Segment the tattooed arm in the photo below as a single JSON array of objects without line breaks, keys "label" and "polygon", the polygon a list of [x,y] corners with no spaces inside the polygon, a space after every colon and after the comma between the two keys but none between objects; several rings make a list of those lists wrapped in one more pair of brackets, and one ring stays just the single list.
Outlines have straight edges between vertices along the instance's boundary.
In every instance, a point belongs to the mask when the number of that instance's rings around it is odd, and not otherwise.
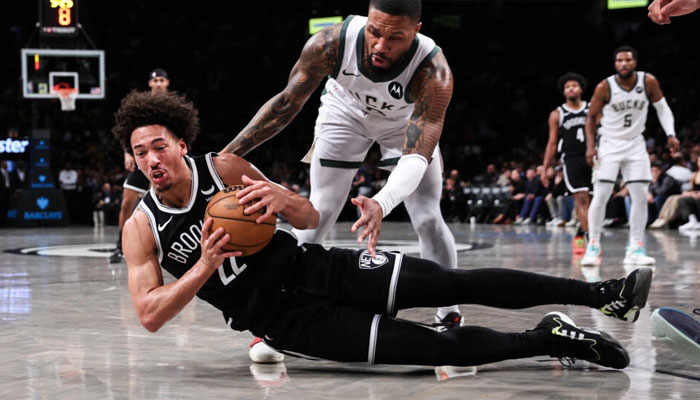
[{"label": "tattooed arm", "polygon": [[411,86],[410,97],[415,103],[414,111],[408,122],[402,152],[403,154],[384,187],[371,199],[362,196],[352,199],[353,204],[360,208],[361,216],[350,229],[356,233],[359,228],[364,227],[358,238],[358,244],[368,237],[368,250],[374,255],[381,227],[382,218],[407,197],[416,190],[428,166],[441,135],[445,114],[452,94],[453,80],[451,71],[443,54],[439,52],[431,61],[415,73]]},{"label": "tattooed arm", "polygon": [[429,161],[440,138],[444,121],[445,114],[452,95],[453,83],[453,76],[448,64],[442,52],[438,52],[435,57],[415,74],[411,83],[410,98],[415,104],[414,112],[409,120],[403,147],[403,154],[420,154]]},{"label": "tattooed arm", "polygon": [[265,141],[273,137],[292,121],[324,77],[332,73],[337,61],[340,32],[343,23],[339,23],[325,29],[314,35],[306,42],[299,59],[291,70],[287,85],[284,90],[265,103],[248,124],[221,152],[229,152],[242,156],[246,154]]}]

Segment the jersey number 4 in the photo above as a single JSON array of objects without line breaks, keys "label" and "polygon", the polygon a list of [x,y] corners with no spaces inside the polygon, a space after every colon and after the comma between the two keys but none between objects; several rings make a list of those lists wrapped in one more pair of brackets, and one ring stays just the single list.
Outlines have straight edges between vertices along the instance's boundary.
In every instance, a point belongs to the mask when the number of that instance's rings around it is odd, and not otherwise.
[{"label": "jersey number 4", "polygon": [[576,137],[577,140],[583,143],[585,140],[585,138],[583,128],[578,128],[577,132]]}]

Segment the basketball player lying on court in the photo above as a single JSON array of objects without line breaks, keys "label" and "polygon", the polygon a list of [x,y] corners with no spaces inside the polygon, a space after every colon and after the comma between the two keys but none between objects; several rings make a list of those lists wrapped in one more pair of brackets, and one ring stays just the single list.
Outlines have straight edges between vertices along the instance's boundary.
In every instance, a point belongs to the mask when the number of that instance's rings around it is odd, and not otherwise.
[{"label": "basketball player lying on court", "polygon": [[[238,331],[248,330],[285,354],[349,362],[366,362],[373,364],[447,365],[464,366],[542,355],[582,359],[613,368],[625,368],[629,363],[628,354],[621,344],[607,334],[578,327],[564,313],[549,313],[529,331],[505,333],[478,326],[466,326],[441,332],[407,321],[393,319],[398,310],[452,304],[477,304],[514,310],[546,304],[576,304],[600,309],[606,315],[634,323],[647,298],[651,282],[651,269],[637,269],[625,278],[594,283],[500,268],[465,270],[444,268],[433,262],[396,253],[379,251],[373,259],[366,250],[327,248],[314,244],[299,245],[290,232],[278,229],[267,247],[252,256],[242,257],[240,253],[222,251],[221,247],[231,238],[220,228],[210,234],[211,218],[203,222],[204,210],[215,191],[236,183],[250,185],[238,194],[242,203],[257,199],[250,212],[266,207],[266,213],[279,213],[295,228],[312,228],[318,224],[319,215],[308,200],[265,179],[258,169],[236,155],[224,153],[190,157],[187,150],[199,131],[197,112],[192,103],[176,93],[131,92],[121,103],[113,132],[151,182],[151,189],[124,227],[123,250],[128,267],[128,287],[140,322],[154,333],[196,296],[218,308],[229,326]],[[164,285],[161,268],[178,279]]]}]

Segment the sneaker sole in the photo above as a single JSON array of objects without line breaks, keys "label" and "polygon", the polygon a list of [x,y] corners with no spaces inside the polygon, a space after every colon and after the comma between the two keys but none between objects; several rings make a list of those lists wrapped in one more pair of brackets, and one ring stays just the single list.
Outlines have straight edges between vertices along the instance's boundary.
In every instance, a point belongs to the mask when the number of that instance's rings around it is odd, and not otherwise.
[{"label": "sneaker sole", "polygon": [[[624,316],[628,322],[636,322],[639,316],[641,309],[645,307],[650,290],[651,283],[653,275],[653,271],[647,267],[639,271],[633,290],[633,303],[635,307],[631,308],[629,312]],[[631,321],[630,320],[631,313],[635,313]]]},{"label": "sneaker sole", "polygon": [[660,309],[656,309],[651,316],[652,327],[656,337],[673,350],[700,365],[700,345],[686,335],[675,327],[659,314]]}]

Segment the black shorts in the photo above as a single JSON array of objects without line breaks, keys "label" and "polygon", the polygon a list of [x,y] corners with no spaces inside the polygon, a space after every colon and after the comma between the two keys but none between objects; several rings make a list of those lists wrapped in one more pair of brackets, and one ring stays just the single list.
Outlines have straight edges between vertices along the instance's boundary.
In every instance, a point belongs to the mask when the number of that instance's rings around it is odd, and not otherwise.
[{"label": "black shorts", "polygon": [[587,162],[585,156],[574,156],[562,155],[564,179],[568,193],[572,194],[577,192],[588,191],[592,191],[592,168]]},{"label": "black shorts", "polygon": [[123,185],[124,189],[128,189],[139,193],[140,194],[145,194],[148,190],[150,186],[150,182],[145,176],[139,169],[134,169],[134,171],[130,172],[125,180]]},{"label": "black shorts", "polygon": [[335,248],[328,250],[319,245],[303,244],[307,250],[294,265],[294,275],[286,286],[287,295],[271,324],[262,332],[253,332],[269,345],[285,354],[312,359],[324,359],[348,362],[373,362],[379,321],[383,316],[391,318],[396,314],[394,301],[401,266],[404,261],[414,259],[395,252],[379,252],[373,260],[367,251]]}]

